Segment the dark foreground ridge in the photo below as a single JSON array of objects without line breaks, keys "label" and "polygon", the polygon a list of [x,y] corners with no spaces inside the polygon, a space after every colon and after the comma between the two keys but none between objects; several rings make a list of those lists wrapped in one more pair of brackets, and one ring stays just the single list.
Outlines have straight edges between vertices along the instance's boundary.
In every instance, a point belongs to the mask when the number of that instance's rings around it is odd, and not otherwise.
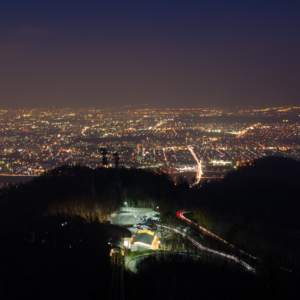
[{"label": "dark foreground ridge", "polygon": [[[140,297],[144,299],[180,299],[184,297],[209,299],[291,299],[300,276],[296,273],[286,273],[277,268],[278,264],[299,271],[299,240],[286,232],[292,227],[286,220],[294,216],[283,209],[281,229],[274,228],[273,217],[264,218],[262,211],[269,206],[270,215],[276,215],[280,207],[295,204],[295,214],[298,208],[299,168],[298,162],[284,159],[268,158],[256,162],[251,166],[246,166],[224,178],[221,182],[206,183],[203,187],[188,189],[188,184],[181,179],[176,185],[166,174],[154,173],[148,170],[120,169],[118,173],[122,186],[115,185],[115,169],[100,168],[95,170],[78,166],[63,166],[52,170],[28,183],[1,190],[0,203],[1,240],[0,247],[0,282],[2,299],[19,299],[22,295],[32,299],[109,299],[113,275],[109,257],[110,249],[108,242],[112,236],[126,237],[126,229],[106,222],[124,203],[124,199],[134,207],[159,207],[162,222],[173,228],[183,224],[175,215],[176,210],[184,208],[192,211],[191,217],[201,225],[248,252],[260,258],[259,263],[247,260],[259,271],[256,275],[246,271],[238,265],[193,248],[186,239],[175,234],[166,239],[166,246],[173,252],[193,253],[202,258],[197,261],[181,256],[163,256],[160,252],[137,263],[137,275],[124,271],[124,290],[125,300]],[[236,255],[235,251],[211,238],[191,229],[191,235],[208,247]],[[280,188],[284,193],[273,198],[268,197],[278,179],[281,183]],[[239,193],[234,192],[234,184],[237,180]],[[282,173],[278,178],[273,174],[274,169]],[[256,187],[260,189],[254,193],[250,190]]]}]

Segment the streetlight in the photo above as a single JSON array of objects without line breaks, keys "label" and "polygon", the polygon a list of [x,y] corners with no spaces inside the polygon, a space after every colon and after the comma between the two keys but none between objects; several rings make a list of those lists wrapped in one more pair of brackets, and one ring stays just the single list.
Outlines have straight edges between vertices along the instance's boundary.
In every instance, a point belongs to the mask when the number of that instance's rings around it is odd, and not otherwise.
[{"label": "streetlight", "polygon": [[125,208],[127,206],[127,202],[124,202]]}]

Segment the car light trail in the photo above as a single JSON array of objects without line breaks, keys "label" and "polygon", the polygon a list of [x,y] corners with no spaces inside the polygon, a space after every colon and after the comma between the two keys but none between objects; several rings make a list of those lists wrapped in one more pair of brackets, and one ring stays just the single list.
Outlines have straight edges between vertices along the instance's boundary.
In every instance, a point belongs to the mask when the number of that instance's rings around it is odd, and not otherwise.
[{"label": "car light trail", "polygon": [[[201,226],[198,226],[198,224],[194,223],[183,215],[184,213],[188,213],[188,211],[187,211],[182,210],[177,212],[177,217],[191,225],[193,225],[195,226],[201,231],[205,234],[216,239],[217,239],[233,248],[237,248],[232,244],[231,244],[227,241],[223,239],[217,235],[208,230]],[[243,250],[240,249],[236,249],[240,252],[254,259],[258,259],[257,258],[248,253]]]},{"label": "car light trail", "polygon": [[201,161],[199,161],[195,153],[191,147],[192,146],[187,146],[188,150],[189,150],[196,161],[198,167],[196,175],[196,179],[195,183],[194,183],[190,186],[194,186],[196,185],[200,182],[202,173]]},{"label": "car light trail", "polygon": [[176,137],[178,135],[177,132],[176,133],[174,126],[172,129]]},{"label": "car light trail", "polygon": [[238,138],[239,138],[245,134],[248,130],[253,129],[257,126],[261,124],[259,123],[258,123],[254,125],[249,127],[244,130],[237,136],[235,137]]},{"label": "car light trail", "polygon": [[161,126],[161,125],[165,123],[165,121],[161,121],[163,122],[160,122],[153,126],[154,129],[156,129],[156,128]]},{"label": "car light trail", "polygon": [[91,127],[86,126],[81,132],[82,135],[84,135],[85,131]]},{"label": "car light trail", "polygon": [[204,246],[191,237],[185,233],[181,232],[181,231],[174,228],[163,225],[158,225],[160,226],[167,229],[171,230],[187,238],[199,249],[215,254],[234,261],[240,264],[246,268],[248,270],[254,273],[256,273],[256,270],[248,264],[239,258],[232,255],[228,254],[215,250],[209,248]]},{"label": "car light trail", "polygon": [[164,157],[167,165],[168,165],[167,157],[165,152],[165,148],[163,148]]},{"label": "car light trail", "polygon": [[[213,233],[206,229],[201,226],[198,226],[198,224],[194,223],[183,215],[185,213],[189,213],[189,211],[182,210],[177,212],[177,217],[189,224],[192,225],[194,225],[196,227],[205,234],[212,237],[217,239],[230,246],[231,247],[236,249],[241,253],[248,256],[253,259],[258,260],[260,259],[256,257],[244,251],[245,250],[238,249],[232,244]],[[295,271],[282,267],[276,267],[278,268],[285,271],[293,273]],[[255,269],[253,267],[253,269],[255,273]]]}]

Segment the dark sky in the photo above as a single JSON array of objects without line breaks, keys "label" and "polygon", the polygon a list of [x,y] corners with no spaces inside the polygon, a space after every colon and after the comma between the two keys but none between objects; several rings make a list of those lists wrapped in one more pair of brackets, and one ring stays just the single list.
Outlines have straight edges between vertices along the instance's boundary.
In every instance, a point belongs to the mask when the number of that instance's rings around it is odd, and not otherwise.
[{"label": "dark sky", "polygon": [[241,0],[237,1],[223,0],[168,1],[142,0],[133,1],[95,0],[78,1],[74,0],[35,0],[0,0],[0,108],[45,107],[55,106],[59,107],[110,106],[148,103],[152,106],[171,107],[195,107],[269,106],[300,105],[300,0]]}]

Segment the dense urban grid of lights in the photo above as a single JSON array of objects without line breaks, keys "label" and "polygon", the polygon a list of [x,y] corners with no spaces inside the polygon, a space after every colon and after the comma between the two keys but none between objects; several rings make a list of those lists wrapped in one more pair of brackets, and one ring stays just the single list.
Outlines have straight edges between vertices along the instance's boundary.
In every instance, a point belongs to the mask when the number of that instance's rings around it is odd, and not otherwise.
[{"label": "dense urban grid of lights", "polygon": [[[273,155],[280,155],[299,159],[299,152],[300,126],[298,122],[300,113],[300,107],[280,108],[235,110],[198,108],[192,109],[158,109],[128,107],[96,109],[91,108],[81,109],[44,109],[0,110],[0,175],[38,175],[51,168],[61,165],[72,165],[77,164],[94,168],[101,166],[101,156],[99,148],[104,147],[108,148],[108,165],[113,166],[113,153],[118,152],[120,159],[120,164],[124,167],[150,168],[169,173],[175,180],[180,174],[187,179],[190,173],[196,175],[196,181],[189,183],[193,185],[203,180],[222,177],[230,170],[261,157]],[[248,121],[244,122],[245,117]]]}]

